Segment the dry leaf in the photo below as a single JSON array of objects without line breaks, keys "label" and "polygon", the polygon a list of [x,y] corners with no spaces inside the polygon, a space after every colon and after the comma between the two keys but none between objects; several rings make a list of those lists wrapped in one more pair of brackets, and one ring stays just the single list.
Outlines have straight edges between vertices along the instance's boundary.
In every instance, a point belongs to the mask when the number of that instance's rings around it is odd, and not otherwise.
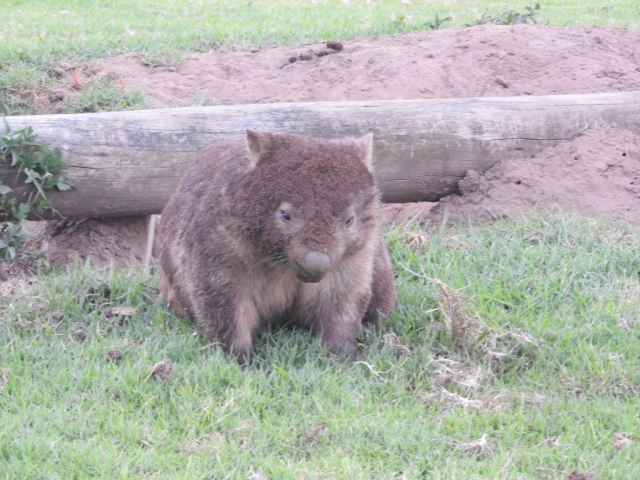
[{"label": "dry leaf", "polygon": [[110,309],[105,312],[105,318],[120,317],[130,317],[136,313],[137,309],[132,307],[115,307]]},{"label": "dry leaf", "polygon": [[300,441],[307,443],[314,443],[317,439],[320,433],[324,430],[325,426],[321,424],[312,429],[300,438]]},{"label": "dry leaf", "polygon": [[2,368],[0,370],[1,375],[0,376],[0,392],[2,392],[4,388],[8,383],[10,378],[8,369]]},{"label": "dry leaf", "polygon": [[147,378],[162,380],[166,380],[167,381],[171,379],[172,371],[172,362],[169,360],[164,360],[155,364],[151,370]]},{"label": "dry leaf", "polygon": [[70,87],[74,89],[75,90],[79,90],[81,89],[83,85],[83,81],[81,73],[79,69],[76,69],[72,78]]},{"label": "dry leaf", "polygon": [[576,470],[574,470],[569,474],[568,479],[571,480],[592,480],[593,478],[593,474],[589,473],[583,473]]},{"label": "dry leaf", "polygon": [[617,449],[619,450],[628,446],[631,444],[631,439],[626,436],[623,434],[615,434],[615,437],[613,442],[613,446]]}]

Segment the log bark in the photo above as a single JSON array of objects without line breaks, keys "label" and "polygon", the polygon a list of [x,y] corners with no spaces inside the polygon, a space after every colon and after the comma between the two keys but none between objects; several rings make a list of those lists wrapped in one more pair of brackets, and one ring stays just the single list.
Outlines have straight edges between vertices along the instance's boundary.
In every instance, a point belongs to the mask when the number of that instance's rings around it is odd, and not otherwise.
[{"label": "log bark", "polygon": [[[577,95],[429,100],[370,101],[243,105],[165,109],[87,114],[6,117],[12,130],[32,126],[38,139],[62,150],[64,161],[70,165],[68,175],[77,190],[54,193],[54,205],[63,215],[73,217],[146,215],[160,213],[195,153],[210,143],[222,140],[243,138],[247,129],[294,133],[329,138],[373,132],[376,177],[386,202],[434,201],[457,190],[457,181],[469,170],[485,171],[500,160],[531,157],[545,147],[569,140],[595,125],[609,122],[638,131],[640,127],[640,91],[630,92]],[[0,179],[11,186],[14,173],[8,168],[0,168]]]}]

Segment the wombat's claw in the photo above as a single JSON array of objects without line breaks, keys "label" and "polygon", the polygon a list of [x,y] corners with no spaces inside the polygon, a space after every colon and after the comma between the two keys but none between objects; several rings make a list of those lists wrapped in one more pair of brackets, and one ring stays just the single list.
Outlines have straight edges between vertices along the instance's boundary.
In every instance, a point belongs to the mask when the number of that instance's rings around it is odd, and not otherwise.
[{"label": "wombat's claw", "polygon": [[331,355],[343,360],[349,362],[356,360],[358,352],[357,346],[353,343],[349,342],[339,347],[328,347],[328,350]]},{"label": "wombat's claw", "polygon": [[381,327],[381,323],[380,316],[377,310],[371,311],[370,309],[362,320],[363,327],[368,330],[375,331],[379,331]]},{"label": "wombat's claw", "polygon": [[232,351],[231,353],[235,359],[239,366],[243,367],[243,368],[249,365],[253,359],[255,355],[253,351],[243,352],[234,352]]}]

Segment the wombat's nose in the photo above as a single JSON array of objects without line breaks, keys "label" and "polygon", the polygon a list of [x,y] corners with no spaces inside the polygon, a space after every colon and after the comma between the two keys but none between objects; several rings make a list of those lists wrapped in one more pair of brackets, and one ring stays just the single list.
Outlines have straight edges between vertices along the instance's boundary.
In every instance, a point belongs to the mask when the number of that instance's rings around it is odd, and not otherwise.
[{"label": "wombat's nose", "polygon": [[315,251],[310,251],[306,256],[302,264],[301,265],[307,274],[312,277],[316,277],[324,275],[329,270],[331,265],[330,258],[327,254],[321,252]]}]

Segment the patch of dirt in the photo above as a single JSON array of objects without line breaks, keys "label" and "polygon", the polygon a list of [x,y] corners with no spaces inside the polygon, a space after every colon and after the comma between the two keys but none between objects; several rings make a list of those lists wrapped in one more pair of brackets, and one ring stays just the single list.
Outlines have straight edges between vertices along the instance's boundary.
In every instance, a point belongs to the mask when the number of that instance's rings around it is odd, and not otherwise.
[{"label": "patch of dirt", "polygon": [[[590,93],[640,90],[640,33],[621,29],[594,27],[574,27],[558,28],[535,25],[503,26],[486,25],[473,27],[420,32],[392,38],[359,39],[342,43],[342,49],[328,48],[327,43],[296,47],[274,47],[250,51],[216,52],[189,55],[179,66],[150,68],[143,65],[139,55],[119,55],[99,61],[99,68],[109,75],[118,75],[123,86],[143,88],[154,107],[175,107],[206,104],[240,104],[253,103],[414,99]],[[392,205],[384,208],[386,219],[398,222],[417,216],[439,222],[446,209],[452,219],[473,218],[486,219],[522,208],[551,206],[597,214],[602,213],[640,223],[638,135],[612,126],[603,126],[569,142],[546,149],[533,159],[506,161],[483,174],[471,171],[461,183],[461,195],[448,198],[432,209],[433,204]],[[146,240],[146,219],[137,218],[128,223],[127,219],[113,220],[111,229],[104,220],[93,220],[81,225],[70,223],[51,238],[50,251],[54,263],[67,264],[77,252],[83,259],[91,253],[94,263],[108,262],[112,257],[118,265],[142,262]]]},{"label": "patch of dirt", "polygon": [[415,219],[419,219],[427,217],[431,209],[438,205],[438,203],[424,202],[417,202],[413,203],[387,204],[382,204],[382,215],[385,221],[389,223],[393,223],[397,224],[410,222]]},{"label": "patch of dirt", "polygon": [[119,267],[142,264],[145,257],[149,217],[125,217],[123,218],[106,218],[72,219],[51,221],[48,245],[48,253],[51,263],[57,265],[72,265],[77,259],[83,262],[90,258],[91,265],[95,267],[107,267],[113,262],[114,266]]},{"label": "patch of dirt", "polygon": [[470,170],[464,179],[459,182],[460,195],[452,195],[441,200],[438,205],[429,212],[428,218],[435,222],[441,222],[445,212],[451,222],[456,222],[470,218],[476,220],[490,220],[538,207],[575,210],[585,214],[597,216],[603,214],[640,225],[640,135],[611,125],[604,125],[590,130],[571,141],[546,148],[531,159],[517,159],[500,162],[483,174]]},{"label": "patch of dirt", "polygon": [[99,65],[106,71],[122,77],[125,85],[144,88],[155,107],[175,107],[192,105],[196,97],[204,95],[217,104],[416,99],[612,92],[640,89],[640,33],[620,29],[589,27],[554,28],[537,25],[502,26],[480,26],[413,33],[402,36],[355,40],[343,43],[343,49],[333,54],[289,63],[290,58],[327,49],[325,44],[315,44],[302,47],[274,47],[257,50],[223,53],[215,52],[190,55],[177,67],[148,68],[141,63],[139,55],[127,54],[104,59]]}]

